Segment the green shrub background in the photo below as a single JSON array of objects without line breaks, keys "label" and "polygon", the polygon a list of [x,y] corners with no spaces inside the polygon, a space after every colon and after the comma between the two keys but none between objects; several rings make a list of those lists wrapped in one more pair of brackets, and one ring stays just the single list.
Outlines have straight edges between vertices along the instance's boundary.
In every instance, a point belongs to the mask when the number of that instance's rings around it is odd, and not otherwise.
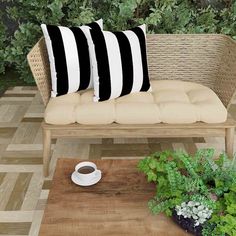
[{"label": "green shrub background", "polygon": [[[0,13],[0,18],[4,15],[18,22],[18,27],[13,36],[7,35],[6,30],[6,26],[0,20],[0,74],[4,72],[7,66],[13,68],[20,74],[20,78],[27,82],[32,82],[32,77],[26,60],[26,56],[30,49],[42,35],[40,27],[40,23],[53,24],[59,24],[67,26],[77,26],[100,18],[104,19],[105,29],[114,31],[126,29],[144,23],[148,25],[148,33],[220,33],[228,35],[236,40],[236,0],[144,0],[53,0],[19,0],[14,2],[14,6],[8,7],[6,11]],[[13,2],[9,0],[0,0],[3,2]]]}]

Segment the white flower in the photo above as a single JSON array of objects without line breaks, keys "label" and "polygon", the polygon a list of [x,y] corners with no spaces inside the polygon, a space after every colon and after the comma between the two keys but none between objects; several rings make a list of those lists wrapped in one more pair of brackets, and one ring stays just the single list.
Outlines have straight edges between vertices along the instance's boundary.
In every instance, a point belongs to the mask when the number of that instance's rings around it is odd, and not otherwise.
[{"label": "white flower", "polygon": [[199,206],[198,207],[199,212],[200,211],[204,209],[204,207],[205,206],[201,205]]},{"label": "white flower", "polygon": [[182,216],[185,218],[190,218],[194,219],[195,225],[196,226],[200,225],[198,224],[203,224],[206,220],[210,218],[213,211],[211,210],[207,207],[198,202],[192,201],[187,202],[183,202],[180,206],[178,204],[175,208],[177,215]]},{"label": "white flower", "polygon": [[203,217],[203,213],[201,212],[199,212],[198,215],[199,217]]},{"label": "white flower", "polygon": [[189,201],[187,205],[191,207],[191,206],[195,206],[195,202],[191,201]]},{"label": "white flower", "polygon": [[201,218],[198,220],[200,224],[204,223],[206,220],[207,219]]},{"label": "white flower", "polygon": [[198,226],[199,224],[198,220],[197,222],[196,220],[195,226]]},{"label": "white flower", "polygon": [[177,215],[182,215],[183,212],[181,211],[177,211]]},{"label": "white flower", "polygon": [[193,212],[194,213],[196,214],[198,211],[199,210],[195,207],[194,206],[192,210]]}]

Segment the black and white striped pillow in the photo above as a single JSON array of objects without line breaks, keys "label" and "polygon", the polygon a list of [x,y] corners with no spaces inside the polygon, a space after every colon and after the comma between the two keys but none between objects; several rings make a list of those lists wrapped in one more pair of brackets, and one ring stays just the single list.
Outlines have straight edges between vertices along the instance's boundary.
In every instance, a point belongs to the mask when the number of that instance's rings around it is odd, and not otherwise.
[{"label": "black and white striped pillow", "polygon": [[94,89],[94,101],[104,101],[126,95],[131,93],[150,90],[150,86],[146,54],[146,25],[142,25],[132,29],[120,32],[99,31],[95,29],[91,29],[91,34],[95,49],[95,55],[92,56],[93,65]]},{"label": "black and white striped pillow", "polygon": [[102,19],[94,22],[80,27],[70,27],[48,25],[42,24],[41,26],[45,39],[48,53],[49,57],[51,74],[52,88],[51,96],[54,97],[70,93],[76,92],[82,90],[93,87],[92,64],[90,58],[90,54],[94,54],[94,46],[91,37],[90,33],[90,29],[94,29],[97,33],[103,29],[103,23]]}]

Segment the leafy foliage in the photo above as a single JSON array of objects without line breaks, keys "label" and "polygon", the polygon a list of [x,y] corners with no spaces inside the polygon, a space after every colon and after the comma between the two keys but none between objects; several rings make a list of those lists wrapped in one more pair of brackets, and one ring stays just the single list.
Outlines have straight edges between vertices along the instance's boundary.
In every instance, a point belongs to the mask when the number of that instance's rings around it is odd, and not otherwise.
[{"label": "leafy foliage", "polygon": [[[5,63],[9,64],[15,67],[25,81],[33,81],[25,58],[29,50],[37,41],[41,36],[40,25],[42,22],[48,24],[57,24],[71,26],[79,25],[90,22],[96,19],[103,18],[105,25],[105,29],[112,30],[121,30],[133,27],[139,24],[144,23],[148,24],[148,33],[221,33],[232,36],[236,40],[236,0],[231,0],[232,4],[228,4],[228,0],[203,1],[191,0],[161,0],[157,1],[153,0],[75,0],[20,0],[15,2],[12,6],[7,8],[6,15],[20,24],[13,37],[6,36],[4,26],[0,24],[0,73],[4,71]],[[14,2],[10,0],[0,0],[4,2]],[[5,45],[8,45],[5,50]],[[211,2],[212,6],[208,4]]]},{"label": "leafy foliage", "polygon": [[216,224],[212,233],[214,235],[220,235],[224,234],[229,235],[236,235],[236,183],[234,183],[227,192],[223,194],[223,196],[218,203],[217,209],[220,214],[216,214],[212,217],[211,222],[213,225]]},{"label": "leafy foliage", "polygon": [[2,18],[1,20],[2,16],[0,11],[0,74],[5,72],[5,63],[4,56],[4,52],[3,48],[4,50],[6,43],[6,29],[3,23],[2,22]]},{"label": "leafy foliage", "polygon": [[31,82],[32,80],[31,72],[30,71],[26,57],[27,54],[32,46],[39,38],[41,34],[40,29],[39,27],[32,23],[23,23],[15,33],[10,45],[7,46],[5,50],[5,61],[11,64],[14,64],[17,71],[20,72],[21,77],[26,81]]},{"label": "leafy foliage", "polygon": [[233,161],[229,160],[225,154],[221,154],[217,160],[213,159],[214,153],[214,149],[204,149],[198,151],[193,157],[184,152],[180,151],[170,151],[158,152],[151,155],[140,161],[138,165],[139,170],[145,173],[149,182],[151,181],[157,183],[157,189],[155,197],[149,201],[148,205],[151,211],[155,214],[162,212],[166,212],[166,215],[171,216],[174,208],[182,203],[191,201],[198,202],[202,205],[213,211],[211,219],[204,224],[204,228],[203,235],[207,236],[214,235],[236,235],[236,170],[235,157]]}]

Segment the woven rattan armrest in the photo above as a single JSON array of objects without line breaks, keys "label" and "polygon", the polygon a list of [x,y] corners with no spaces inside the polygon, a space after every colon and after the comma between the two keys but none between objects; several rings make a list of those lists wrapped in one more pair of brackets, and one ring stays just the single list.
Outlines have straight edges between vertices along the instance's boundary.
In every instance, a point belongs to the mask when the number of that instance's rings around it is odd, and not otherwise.
[{"label": "woven rattan armrest", "polygon": [[224,44],[221,48],[221,54],[222,52],[219,69],[215,82],[213,90],[215,91],[228,110],[230,108],[229,107],[235,94],[236,88],[236,41],[232,40],[231,38],[227,36],[221,35],[222,38],[224,38]]},{"label": "woven rattan armrest", "polygon": [[36,83],[42,97],[44,105],[46,106],[50,98],[51,90],[51,81],[50,68],[48,56],[45,41],[43,37],[42,37],[31,50],[27,56],[27,59]]}]

